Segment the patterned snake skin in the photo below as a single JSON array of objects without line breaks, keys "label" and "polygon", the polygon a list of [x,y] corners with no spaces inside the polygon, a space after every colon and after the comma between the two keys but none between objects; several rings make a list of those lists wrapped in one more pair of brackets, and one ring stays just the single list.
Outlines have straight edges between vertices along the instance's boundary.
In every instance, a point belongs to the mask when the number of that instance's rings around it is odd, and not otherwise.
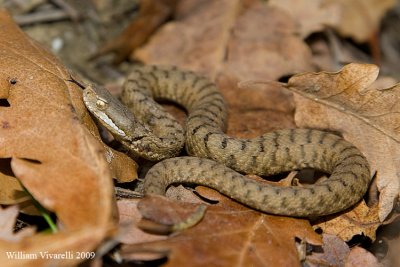
[{"label": "patterned snake skin", "polygon": [[[145,194],[164,194],[167,186],[173,183],[192,183],[208,186],[250,207],[268,213],[300,217],[315,217],[339,212],[357,203],[365,193],[369,185],[370,175],[368,162],[359,150],[350,143],[331,133],[308,129],[293,129],[271,132],[253,139],[240,139],[227,136],[224,132],[227,113],[224,99],[213,82],[192,72],[184,71],[171,67],[144,66],[136,68],[126,81],[121,98],[122,104],[115,99],[105,90],[90,86],[84,90],[84,101],[89,110],[112,132],[116,139],[139,156],[152,160],[164,160],[156,164],[147,174],[145,180]],[[240,174],[236,171],[266,176],[303,168],[313,168],[331,174],[330,179],[311,185],[282,187],[259,183]],[[177,103],[186,109],[188,116],[185,130],[153,99],[166,99]],[[170,158],[179,154],[184,144],[190,157]]]}]

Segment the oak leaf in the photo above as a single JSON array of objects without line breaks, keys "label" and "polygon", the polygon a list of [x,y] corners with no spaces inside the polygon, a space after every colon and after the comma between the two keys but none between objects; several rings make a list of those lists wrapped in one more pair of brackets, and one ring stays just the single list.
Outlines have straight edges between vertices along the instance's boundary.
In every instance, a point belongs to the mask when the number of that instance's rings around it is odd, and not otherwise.
[{"label": "oak leaf", "polygon": [[366,42],[379,28],[380,22],[386,12],[396,4],[396,0],[316,0],[312,1],[302,0],[288,0],[280,1],[274,0],[268,2],[272,6],[278,7],[289,13],[298,24],[298,31],[303,38],[316,31],[321,31],[326,27],[332,27],[338,31],[343,37],[351,37],[358,42]]},{"label": "oak leaf", "polygon": [[329,216],[318,221],[313,227],[319,227],[326,233],[330,234],[334,234],[346,241],[350,241],[355,235],[364,235],[369,237],[373,241],[375,241],[376,235],[376,231],[382,224],[379,219],[378,214],[378,207],[377,205],[370,208],[366,205],[364,201],[362,201],[349,211],[343,213],[339,216]]},{"label": "oak leaf", "polygon": [[[334,73],[329,72],[305,73],[293,76],[284,87],[295,93],[296,110],[295,119],[298,127],[314,128],[342,133],[344,138],[357,146],[367,158],[371,168],[372,173],[377,172],[377,185],[380,192],[379,201],[379,218],[382,222],[392,210],[394,201],[398,197],[400,188],[399,169],[400,163],[397,157],[392,156],[399,154],[400,131],[399,133],[400,116],[398,116],[400,109],[399,101],[400,95],[399,84],[383,89],[375,89],[370,87],[377,77],[379,70],[375,65],[367,64],[357,64],[353,63],[345,66],[341,71]],[[259,87],[268,86],[269,82],[248,82],[254,86]]]}]

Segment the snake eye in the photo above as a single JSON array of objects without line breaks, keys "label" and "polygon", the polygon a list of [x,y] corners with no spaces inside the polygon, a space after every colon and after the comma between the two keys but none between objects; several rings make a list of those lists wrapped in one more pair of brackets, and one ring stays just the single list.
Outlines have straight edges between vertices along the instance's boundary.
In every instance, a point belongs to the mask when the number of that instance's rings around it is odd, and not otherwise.
[{"label": "snake eye", "polygon": [[96,105],[98,109],[103,110],[107,108],[107,103],[108,105],[107,101],[106,101],[102,99],[98,99],[96,102]]}]

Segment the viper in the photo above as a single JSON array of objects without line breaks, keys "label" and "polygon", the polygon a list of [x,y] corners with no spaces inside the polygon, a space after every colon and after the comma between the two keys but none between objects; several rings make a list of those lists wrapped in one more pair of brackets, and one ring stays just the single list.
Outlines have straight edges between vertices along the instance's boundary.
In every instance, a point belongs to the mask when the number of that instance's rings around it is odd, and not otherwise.
[{"label": "viper", "polygon": [[[95,86],[87,86],[83,93],[83,100],[89,111],[113,134],[115,138],[136,155],[151,160],[160,161],[149,170],[145,178],[144,187],[145,194],[164,194],[167,187],[174,183],[187,183],[208,186],[250,207],[267,213],[299,217],[315,217],[339,212],[357,203],[366,192],[371,178],[368,162],[361,152],[352,144],[337,135],[323,131],[311,129],[289,129],[270,132],[252,139],[234,138],[225,134],[227,111],[225,101],[215,84],[208,79],[193,72],[180,70],[174,67],[148,66],[141,66],[135,68],[126,80],[119,100],[112,96],[106,89]],[[330,174],[329,178],[317,183],[284,187],[258,182],[241,174],[248,173],[264,176],[268,176],[305,168],[311,168]],[[187,113],[185,129],[154,100],[171,100],[185,109]],[[177,157],[184,146],[190,157]]]}]

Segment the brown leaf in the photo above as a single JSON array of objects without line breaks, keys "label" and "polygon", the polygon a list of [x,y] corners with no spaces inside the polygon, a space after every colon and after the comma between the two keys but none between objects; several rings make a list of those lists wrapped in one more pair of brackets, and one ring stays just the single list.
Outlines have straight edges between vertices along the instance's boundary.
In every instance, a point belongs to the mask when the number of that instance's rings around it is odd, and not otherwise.
[{"label": "brown leaf", "polygon": [[287,14],[278,8],[270,7],[259,1],[242,12],[237,17],[229,41],[224,49],[227,55],[224,67],[224,72],[233,73],[239,80],[260,79],[278,79],[286,75],[298,72],[314,70],[311,61],[311,53],[308,47],[296,33],[296,22],[291,19]]},{"label": "brown leaf", "polygon": [[[197,225],[180,233],[170,236],[167,240],[143,243],[123,247],[121,252],[124,257],[129,258],[137,252],[146,251],[169,251],[169,260],[165,266],[187,266],[189,262],[191,266],[300,266],[298,255],[295,244],[295,237],[307,242],[318,245],[321,241],[319,237],[312,229],[306,220],[266,215],[246,208],[221,196],[218,204],[209,206],[203,220]],[[194,211],[197,205],[173,202],[163,197],[154,197],[143,199],[141,212],[147,218],[164,223],[175,223],[183,220]]]},{"label": "brown leaf", "polygon": [[[24,35],[10,19],[6,13],[2,12],[0,18],[2,22],[1,33],[1,52],[2,63],[0,77],[2,81],[1,95],[9,95],[6,99],[10,103],[10,107],[2,107],[0,116],[4,127],[0,129],[2,138],[0,142],[0,157],[5,158],[11,157],[11,167],[13,172],[42,205],[51,210],[56,212],[59,218],[67,228],[81,227],[82,224],[103,223],[109,220],[111,212],[111,201],[112,189],[107,166],[101,154],[101,148],[79,120],[86,111],[81,99],[81,91],[75,84],[66,82],[69,78],[69,74],[54,57],[48,54],[35,43]],[[98,211],[95,207],[99,207],[102,211]]]},{"label": "brown leaf", "polygon": [[[114,206],[112,184],[108,167],[101,146],[82,123],[82,118],[89,117],[81,98],[83,93],[76,84],[69,82],[70,76],[67,70],[51,55],[30,39],[12,22],[11,17],[2,9],[0,15],[0,93],[1,103],[9,103],[0,107],[0,158],[11,158],[11,168],[13,173],[43,206],[56,213],[61,230],[59,234],[48,236],[37,235],[14,242],[0,241],[0,265],[32,265],[32,261],[7,261],[6,251],[20,251],[36,253],[47,251],[55,253],[62,251],[79,251],[83,252],[93,250],[105,236],[109,235],[113,225]],[[71,260],[56,260],[58,265],[71,265],[84,259],[75,258]],[[38,259],[36,267],[45,262],[49,265],[54,264],[50,259]]]},{"label": "brown leaf", "polygon": [[294,104],[292,95],[289,91],[281,90],[280,84],[272,84],[268,88],[258,89],[242,87],[238,86],[238,81],[235,77],[226,75],[220,75],[217,82],[219,88],[227,101],[229,108],[228,125],[227,134],[239,138],[253,138],[268,132],[279,129],[290,128],[296,127],[293,120]]},{"label": "brown leaf", "polygon": [[306,261],[310,267],[326,266],[343,266],[348,255],[350,251],[349,246],[341,239],[334,235],[324,234],[323,237],[323,253],[313,253],[309,256],[307,256]]},{"label": "brown leaf", "polygon": [[105,149],[106,160],[110,165],[112,176],[114,178],[120,183],[131,182],[138,178],[137,170],[138,172],[138,164],[133,160],[125,154],[115,150],[102,143]]},{"label": "brown leaf", "polygon": [[[395,233],[396,237],[394,239],[393,237],[394,235],[393,230],[391,237],[388,237],[391,239],[385,238],[387,242],[388,246],[388,250],[387,253],[382,261],[387,264],[385,265],[388,266],[399,266],[400,262],[399,252],[400,250],[400,239],[398,235],[398,227],[399,223],[397,221],[397,229],[395,230],[396,234]],[[396,224],[394,224],[395,226],[396,228]]]},{"label": "brown leaf", "polygon": [[325,0],[324,5],[335,4],[339,6],[341,15],[337,25],[335,25],[335,29],[344,37],[351,37],[358,42],[365,42],[371,37],[373,33],[377,31],[380,24],[381,19],[390,8],[395,6],[397,0]]},{"label": "brown leaf", "polygon": [[[154,64],[170,64],[205,72],[207,70],[209,75],[213,77],[214,71],[221,66],[212,64],[220,64],[223,57],[228,35],[233,23],[240,4],[240,0],[228,0],[214,1],[206,0],[201,2],[191,0],[179,2],[175,16],[175,20],[167,24],[155,34],[147,45],[141,49],[136,50],[134,57],[140,60]],[[211,70],[207,66],[214,66]],[[196,10],[196,12],[191,11]]]},{"label": "brown leaf", "polygon": [[241,0],[223,0],[219,1],[209,0],[200,1],[194,0],[179,1],[175,16],[175,20],[168,23],[153,36],[148,44],[135,52],[134,57],[150,64],[168,64],[190,69],[206,74],[213,79],[223,72],[240,80],[245,79],[259,79],[263,78],[276,79],[284,75],[299,71],[312,70],[310,50],[295,33],[295,22],[291,20],[288,14],[277,8],[271,8],[260,1],[254,1],[244,6]]},{"label": "brown leaf", "polygon": [[337,236],[346,241],[350,241],[353,236],[358,235],[364,235],[369,237],[373,242],[376,237],[376,231],[378,227],[382,224],[379,219],[378,214],[378,206],[374,206],[370,209],[363,200],[353,208],[347,212],[343,213],[339,216],[329,216],[318,221],[314,226],[319,227],[324,231],[324,233],[337,235]]},{"label": "brown leaf", "polygon": [[137,48],[144,44],[155,31],[170,17],[174,10],[177,0],[141,0],[139,13],[121,34],[101,47],[94,57],[106,54],[110,52],[115,52],[116,54],[114,61],[116,63],[120,63],[127,58],[129,54]]},{"label": "brown leaf", "polygon": [[4,159],[0,159],[0,204],[6,205],[19,204],[20,212],[31,215],[40,215],[40,214],[36,207],[33,205],[32,198],[24,189],[21,184],[18,180],[14,175],[11,168],[11,159],[8,158]]},{"label": "brown leaf", "polygon": [[165,239],[166,237],[158,235],[154,235],[146,233],[136,227],[135,227],[138,223],[142,217],[140,213],[137,208],[137,205],[140,199],[134,199],[130,200],[121,200],[117,202],[118,206],[119,214],[120,234],[118,238],[118,241],[124,244],[135,244],[139,243]]},{"label": "brown leaf", "polygon": [[[400,183],[398,175],[400,163],[397,158],[391,156],[398,154],[400,138],[398,126],[400,122],[398,100],[400,96],[398,85],[384,89],[375,89],[369,88],[378,75],[378,69],[375,65],[353,63],[345,66],[341,71],[334,73],[325,72],[315,73],[306,73],[293,76],[288,83],[287,88],[295,93],[296,109],[295,121],[299,127],[315,128],[340,132],[345,139],[353,143],[362,151],[369,161],[372,173],[377,171],[377,185],[380,192],[379,211],[379,217],[382,222],[393,208],[393,203],[399,193]],[[254,82],[254,85],[263,87],[263,83]]]},{"label": "brown leaf", "polygon": [[344,266],[347,267],[356,267],[360,266],[367,267],[374,267],[379,266],[379,263],[377,259],[373,254],[366,250],[360,247],[354,247],[350,252],[347,258]]},{"label": "brown leaf", "polygon": [[298,31],[303,39],[312,33],[319,31],[323,31],[326,26],[332,26],[336,25],[340,23],[340,19],[341,11],[340,7],[337,3],[337,1],[329,4],[325,4],[326,0],[316,0],[312,1],[304,0],[272,0],[268,2],[269,5],[277,7],[284,10],[289,13],[292,17],[294,21],[298,22],[298,26],[297,33]]},{"label": "brown leaf", "polygon": [[0,159],[0,204],[8,205],[12,204],[16,204],[31,199],[24,191],[21,185],[18,181],[13,175],[10,165],[10,159]]},{"label": "brown leaf", "polygon": [[381,20],[387,11],[396,4],[395,0],[320,0],[314,1],[300,0],[274,0],[269,2],[270,5],[278,7],[289,13],[299,26],[298,31],[302,37],[306,37],[310,34],[317,31],[321,31],[327,26],[334,27],[343,37],[351,37],[358,42],[365,42],[378,30]]}]

